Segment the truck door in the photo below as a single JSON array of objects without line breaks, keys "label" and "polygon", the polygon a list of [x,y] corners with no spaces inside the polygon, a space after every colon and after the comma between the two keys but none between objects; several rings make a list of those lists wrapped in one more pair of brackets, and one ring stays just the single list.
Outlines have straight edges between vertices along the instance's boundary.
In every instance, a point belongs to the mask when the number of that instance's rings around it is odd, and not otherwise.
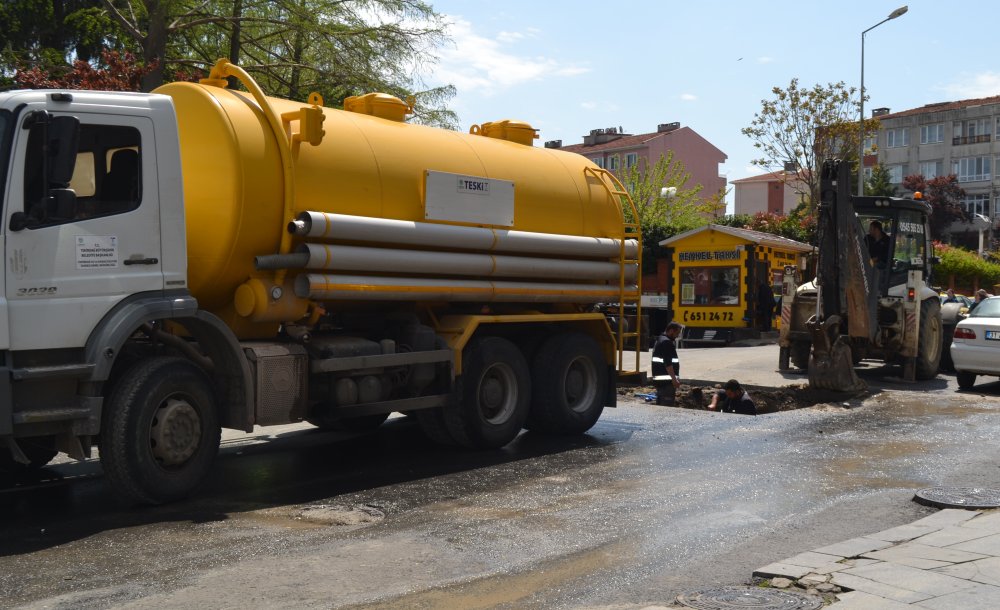
[{"label": "truck door", "polygon": [[52,192],[45,175],[46,133],[45,126],[31,123],[31,113],[22,111],[14,137],[10,185],[5,220],[5,293],[8,304],[10,347],[14,351],[84,346],[92,329],[115,304],[132,294],[163,289],[161,259],[158,191],[152,121],[147,117],[78,112],[51,113],[52,117],[71,115],[80,121],[78,152],[67,196],[58,210],[41,211],[38,202]]}]

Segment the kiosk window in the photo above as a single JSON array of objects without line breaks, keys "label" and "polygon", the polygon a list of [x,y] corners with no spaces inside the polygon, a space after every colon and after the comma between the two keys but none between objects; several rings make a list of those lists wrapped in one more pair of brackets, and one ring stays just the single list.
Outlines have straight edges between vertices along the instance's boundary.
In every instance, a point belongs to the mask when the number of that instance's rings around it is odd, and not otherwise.
[{"label": "kiosk window", "polygon": [[709,267],[685,267],[681,269],[681,305],[728,306],[736,306],[740,304],[739,287],[739,267],[724,267],[713,266]]}]

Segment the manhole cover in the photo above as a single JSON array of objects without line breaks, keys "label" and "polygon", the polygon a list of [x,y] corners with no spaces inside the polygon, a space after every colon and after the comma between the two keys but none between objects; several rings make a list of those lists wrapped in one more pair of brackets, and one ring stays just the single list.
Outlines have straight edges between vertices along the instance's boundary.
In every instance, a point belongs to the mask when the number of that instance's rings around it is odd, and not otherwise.
[{"label": "manhole cover", "polygon": [[684,606],[704,610],[755,609],[760,610],[817,610],[823,606],[822,598],[775,589],[747,586],[728,586],[700,590],[679,595],[676,601]]},{"label": "manhole cover", "polygon": [[956,508],[983,509],[1000,507],[1000,490],[996,489],[969,487],[932,487],[922,489],[916,492],[914,500],[920,503],[941,508]]}]

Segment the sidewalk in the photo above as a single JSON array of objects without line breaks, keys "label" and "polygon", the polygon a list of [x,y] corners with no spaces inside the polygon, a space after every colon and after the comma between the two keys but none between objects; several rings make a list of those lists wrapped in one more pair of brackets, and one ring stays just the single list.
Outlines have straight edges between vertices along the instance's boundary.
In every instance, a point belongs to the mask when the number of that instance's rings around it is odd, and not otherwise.
[{"label": "sidewalk", "polygon": [[838,601],[829,606],[838,610],[886,610],[927,608],[939,610],[1000,609],[1000,510],[976,511],[957,509],[946,509],[915,522],[858,538],[818,548],[755,570],[754,576],[773,579],[771,584],[789,585],[776,579],[783,578],[798,582],[799,586],[821,592],[836,592],[838,587],[845,592],[836,593]]}]

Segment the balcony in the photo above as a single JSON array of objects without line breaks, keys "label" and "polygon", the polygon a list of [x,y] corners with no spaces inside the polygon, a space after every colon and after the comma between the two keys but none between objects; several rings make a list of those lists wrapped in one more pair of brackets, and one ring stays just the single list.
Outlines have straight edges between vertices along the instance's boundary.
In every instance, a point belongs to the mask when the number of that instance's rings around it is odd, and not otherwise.
[{"label": "balcony", "polygon": [[985,143],[990,142],[992,137],[991,134],[982,134],[982,135],[954,137],[952,143],[954,145]]}]

